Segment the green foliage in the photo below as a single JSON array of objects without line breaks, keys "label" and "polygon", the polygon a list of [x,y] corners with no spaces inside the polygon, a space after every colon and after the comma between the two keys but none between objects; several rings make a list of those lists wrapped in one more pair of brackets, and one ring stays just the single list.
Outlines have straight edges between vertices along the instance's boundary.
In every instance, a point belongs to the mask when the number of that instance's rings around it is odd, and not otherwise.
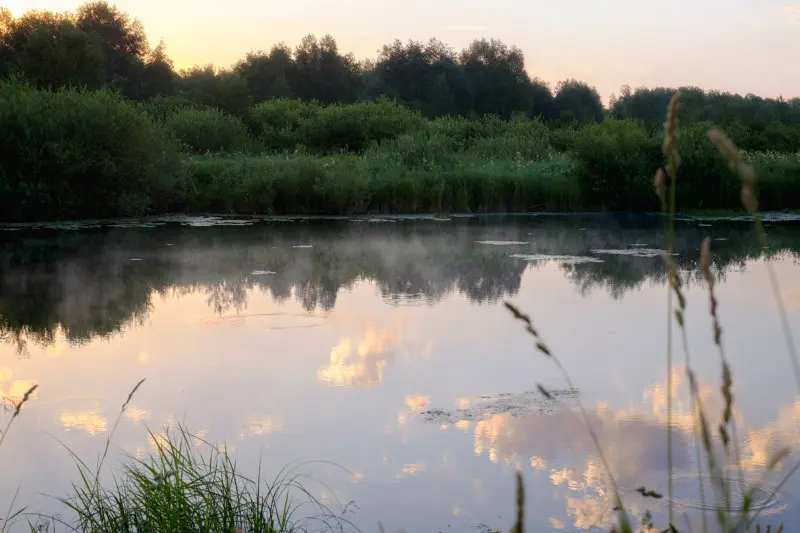
[{"label": "green foliage", "polygon": [[424,127],[425,122],[420,115],[382,97],[377,101],[347,105],[321,106],[315,102],[305,103],[295,100],[274,100],[262,103],[251,109],[247,119],[251,129],[258,135],[266,148],[272,150],[295,150],[302,147],[316,152],[327,153],[343,151],[361,152],[371,143],[393,138],[410,131]]},{"label": "green foliage", "polygon": [[240,119],[213,108],[201,108],[187,107],[172,112],[166,116],[165,123],[166,127],[193,153],[203,153],[220,151],[231,152],[239,152],[249,150],[252,145],[248,132]]},{"label": "green foliage", "polygon": [[563,123],[574,123],[584,124],[603,121],[604,111],[600,97],[596,89],[576,80],[568,80],[559,84],[558,90],[553,101],[553,117]]},{"label": "green foliage", "polygon": [[0,212],[4,220],[57,219],[132,215],[171,208],[181,175],[181,163],[176,144],[167,132],[136,106],[107,91],[62,90],[55,92],[33,90],[15,82],[0,83]]},{"label": "green foliage", "polygon": [[286,156],[207,156],[189,161],[190,189],[187,208],[194,212],[231,212],[257,214],[348,214],[455,211],[476,212],[533,210],[538,209],[565,210],[577,206],[578,194],[575,163],[563,154],[532,162],[521,158],[500,161],[460,158],[442,162],[419,159],[415,164],[408,158],[384,152],[365,157],[346,155],[322,157],[302,155]]},{"label": "green foliage", "polygon": [[216,69],[212,66],[196,67],[182,73],[179,92],[188,98],[203,105],[216,108],[239,117],[243,117],[251,105],[251,101],[246,82],[234,72]]},{"label": "green foliage", "polygon": [[568,151],[578,160],[583,205],[615,211],[641,210],[648,211],[657,210],[658,203],[652,187],[654,169],[658,168],[661,158],[660,141],[646,132],[644,128],[633,122],[609,120],[603,123],[586,126],[578,130],[568,142]]},{"label": "green foliage", "polygon": [[[108,533],[161,532],[191,531],[196,532],[217,532],[288,533],[307,530],[307,521],[325,524],[333,530],[344,520],[337,517],[303,487],[304,478],[294,465],[283,469],[274,480],[263,480],[259,471],[254,477],[246,477],[239,473],[234,461],[225,450],[210,444],[180,426],[175,430],[167,430],[161,434],[150,433],[149,437],[155,444],[156,451],[146,460],[130,457],[115,483],[105,488],[97,482],[98,472],[91,471],[85,462],[76,459],[80,483],[73,486],[74,496],[60,500],[77,515],[76,530]],[[317,516],[298,516],[300,511]]]},{"label": "green foliage", "polygon": [[99,44],[89,35],[79,30],[70,22],[64,22],[55,26],[39,25],[27,38],[19,53],[14,56],[10,65],[10,71],[36,86],[46,88],[77,87],[98,88],[105,82],[104,56]]},{"label": "green foliage", "polygon": [[322,108],[315,102],[307,103],[291,99],[275,99],[256,105],[249,110],[247,121],[251,129],[260,139],[265,148],[272,150],[293,150],[306,143],[301,133],[306,129],[306,123],[318,123]]}]

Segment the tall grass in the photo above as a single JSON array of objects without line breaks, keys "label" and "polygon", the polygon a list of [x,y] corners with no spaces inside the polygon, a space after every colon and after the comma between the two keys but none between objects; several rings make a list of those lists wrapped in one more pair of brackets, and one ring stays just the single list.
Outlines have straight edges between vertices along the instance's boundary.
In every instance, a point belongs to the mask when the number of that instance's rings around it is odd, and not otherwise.
[{"label": "tall grass", "polygon": [[[665,169],[658,169],[654,182],[656,197],[660,200],[667,227],[667,235],[663,257],[667,267],[667,291],[668,323],[666,344],[667,374],[667,456],[668,517],[667,532],[678,532],[674,518],[672,484],[673,469],[672,450],[672,393],[671,378],[674,364],[672,350],[672,322],[676,323],[680,333],[693,416],[703,531],[707,533],[710,527],[706,517],[703,459],[717,499],[725,505],[716,507],[715,518],[722,533],[738,533],[750,531],[763,508],[753,511],[754,496],[761,487],[761,482],[745,488],[735,420],[732,415],[734,403],[734,381],[724,348],[722,330],[717,313],[718,302],[714,290],[715,280],[710,268],[711,260],[710,240],[705,238],[700,249],[700,269],[708,287],[712,337],[718,350],[721,364],[723,409],[716,432],[723,445],[724,457],[718,457],[713,445],[714,433],[708,422],[709,415],[700,396],[689,350],[686,329],[686,301],[678,268],[672,257],[674,241],[674,223],[677,210],[678,170],[682,163],[678,131],[678,106],[680,94],[676,93],[670,102],[665,123],[663,149],[667,162]],[[752,217],[763,250],[769,248],[759,212],[756,172],[728,136],[718,129],[710,129],[707,136],[740,181],[740,196],[742,204]],[[602,445],[589,421],[583,406],[579,401],[578,406],[584,422],[608,476],[619,523],[611,532],[632,533],[633,529],[609,464],[605,459]],[[795,379],[800,393],[800,364],[775,272],[767,259],[768,273]],[[553,361],[570,387],[574,388],[568,372],[542,340],[530,317],[507,301],[506,306],[515,318],[523,322],[527,331],[534,339],[537,350]],[[737,510],[732,507],[733,482],[725,475],[729,462],[738,469],[742,502]],[[513,531],[521,531],[524,501],[522,479],[517,475],[517,521]],[[773,471],[789,454],[789,449],[781,449],[767,461],[766,470]],[[771,493],[770,501],[800,467],[798,462],[789,471]],[[645,497],[662,498],[660,494],[642,487],[637,491]],[[544,386],[537,385],[544,396],[550,395]],[[781,523],[776,530],[784,531]]]},{"label": "tall grass", "polygon": [[260,469],[250,477],[243,475],[226,449],[214,445],[189,432],[183,425],[160,433],[148,433],[156,451],[147,459],[130,458],[109,486],[95,483],[96,475],[85,463],[78,461],[80,482],[73,486],[73,496],[61,500],[77,517],[76,523],[64,524],[74,531],[103,533],[177,532],[218,533],[285,533],[314,530],[328,531],[343,530],[348,522],[314,497],[304,485],[309,480],[293,465],[283,468],[273,480],[264,479]]}]

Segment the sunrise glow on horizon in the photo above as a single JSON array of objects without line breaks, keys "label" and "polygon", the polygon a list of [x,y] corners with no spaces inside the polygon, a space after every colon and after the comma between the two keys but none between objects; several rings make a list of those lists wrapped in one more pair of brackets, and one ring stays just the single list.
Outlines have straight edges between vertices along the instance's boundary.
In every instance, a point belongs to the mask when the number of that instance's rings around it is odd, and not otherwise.
[{"label": "sunrise glow on horizon", "polygon": [[[156,0],[111,0],[119,9],[142,22],[152,45],[163,39],[177,69],[210,63],[227,68],[250,51],[264,50],[281,41],[294,48],[306,34],[334,35],[342,52],[351,52],[359,59],[376,58],[379,48],[395,39],[426,41],[433,36],[459,51],[476,38],[494,38],[523,49],[529,75],[554,84],[570,77],[594,85],[606,101],[623,86],[689,86],[762,96],[791,98],[800,96],[800,64],[795,57],[800,45],[800,3],[774,0],[674,0],[668,1],[584,0],[496,1],[456,0],[394,2],[297,0],[290,3],[271,0],[229,0],[225,2],[176,0],[167,3]],[[7,0],[3,3],[16,17],[30,9],[73,11],[83,2],[72,0]]]}]

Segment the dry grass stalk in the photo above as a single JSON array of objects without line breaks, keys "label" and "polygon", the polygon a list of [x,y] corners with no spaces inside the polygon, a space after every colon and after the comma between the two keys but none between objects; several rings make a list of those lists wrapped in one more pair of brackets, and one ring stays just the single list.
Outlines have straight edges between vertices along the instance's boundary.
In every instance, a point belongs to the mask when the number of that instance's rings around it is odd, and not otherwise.
[{"label": "dry grass stalk", "polygon": [[[614,496],[614,508],[618,513],[619,522],[623,533],[632,532],[630,520],[624,508],[619,489],[612,470],[603,450],[596,432],[589,419],[588,414],[579,396],[577,402],[581,415],[609,479]],[[505,301],[504,305],[511,312],[515,319],[522,321],[525,325],[526,331],[534,337],[537,350],[552,360],[560,371],[568,386],[572,389],[576,388],[564,366],[546,345],[537,332],[529,315],[523,312],[510,302]],[[543,386],[536,384],[540,391],[546,396],[551,396]]]},{"label": "dry grass stalk", "polygon": [[19,415],[25,403],[29,401],[34,392],[38,389],[38,384],[34,384],[25,392],[19,402],[11,402],[12,406],[12,413],[10,418],[4,429],[0,433],[0,445],[1,447],[9,430],[14,421]]},{"label": "dry grass stalk", "polygon": [[524,485],[521,473],[518,468],[516,472],[516,522],[512,530],[512,533],[524,533],[524,508],[525,504]]},{"label": "dry grass stalk", "polygon": [[[669,206],[666,198],[662,199],[662,210],[667,217],[667,254],[672,254],[674,239],[674,220],[676,209],[676,192],[677,170],[680,164],[680,158],[677,147],[678,139],[678,111],[681,94],[676,92],[670,100],[664,125],[664,135],[663,152],[667,159],[666,174],[670,179],[670,185]],[[670,525],[674,523],[673,503],[673,463],[672,390],[672,370],[673,366],[672,355],[672,317],[673,311],[672,290],[668,290],[667,299],[667,365],[666,380],[667,396],[666,400],[667,418],[667,456],[668,470],[667,491],[669,500],[668,507],[668,516]],[[659,171],[656,175],[656,192],[664,194],[664,171]]]},{"label": "dry grass stalk", "polygon": [[[758,203],[756,195],[756,188],[757,176],[752,166],[745,161],[743,156],[731,139],[723,131],[713,127],[709,132],[709,137],[711,141],[717,148],[721,155],[727,159],[730,169],[740,177],[741,185],[741,196],[743,205],[753,217],[762,248],[769,249],[766,233],[758,209]],[[790,358],[798,391],[800,392],[800,364],[780,289],[777,281],[777,277],[770,261],[766,261],[766,265],[771,288],[779,313],[783,332]]]}]

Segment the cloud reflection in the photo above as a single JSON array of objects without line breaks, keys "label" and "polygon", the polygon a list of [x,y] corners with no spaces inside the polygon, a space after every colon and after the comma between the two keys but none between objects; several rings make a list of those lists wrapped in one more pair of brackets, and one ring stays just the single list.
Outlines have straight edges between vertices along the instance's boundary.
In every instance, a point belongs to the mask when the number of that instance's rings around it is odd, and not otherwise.
[{"label": "cloud reflection", "polygon": [[[487,456],[491,462],[516,462],[522,457],[527,457],[532,469],[546,472],[550,483],[566,493],[567,513],[576,529],[609,528],[614,522],[613,502],[606,473],[581,419],[567,398],[562,407],[550,413],[532,409],[525,415],[505,413],[494,414],[478,421],[463,419],[454,424],[462,430],[474,422],[474,454]],[[587,410],[589,419],[602,444],[604,453],[632,515],[637,516],[646,509],[659,509],[663,502],[643,501],[632,490],[643,485],[660,492],[666,490],[666,388],[663,382],[642,393],[643,403],[632,408],[616,409],[602,402]],[[800,445],[800,398],[780,411],[775,421],[760,428],[747,428],[741,412],[735,411],[734,416],[740,429],[742,465],[746,481],[755,482],[760,479],[769,460],[782,448],[797,449]],[[683,369],[676,369],[673,377],[674,409],[674,470],[676,478],[696,480],[693,416],[689,409]],[[705,383],[700,390],[710,427],[716,428],[723,408],[716,387]],[[714,444],[718,459],[724,453],[717,438]],[[697,488],[687,486],[677,486],[676,491],[691,491]]]},{"label": "cloud reflection", "polygon": [[382,383],[384,367],[393,354],[393,350],[401,344],[403,339],[402,326],[396,331],[382,329],[371,323],[359,340],[349,336],[340,340],[338,344],[331,349],[329,363],[318,370],[318,376],[320,380],[331,385],[340,386],[358,385],[368,387],[377,387]]}]

